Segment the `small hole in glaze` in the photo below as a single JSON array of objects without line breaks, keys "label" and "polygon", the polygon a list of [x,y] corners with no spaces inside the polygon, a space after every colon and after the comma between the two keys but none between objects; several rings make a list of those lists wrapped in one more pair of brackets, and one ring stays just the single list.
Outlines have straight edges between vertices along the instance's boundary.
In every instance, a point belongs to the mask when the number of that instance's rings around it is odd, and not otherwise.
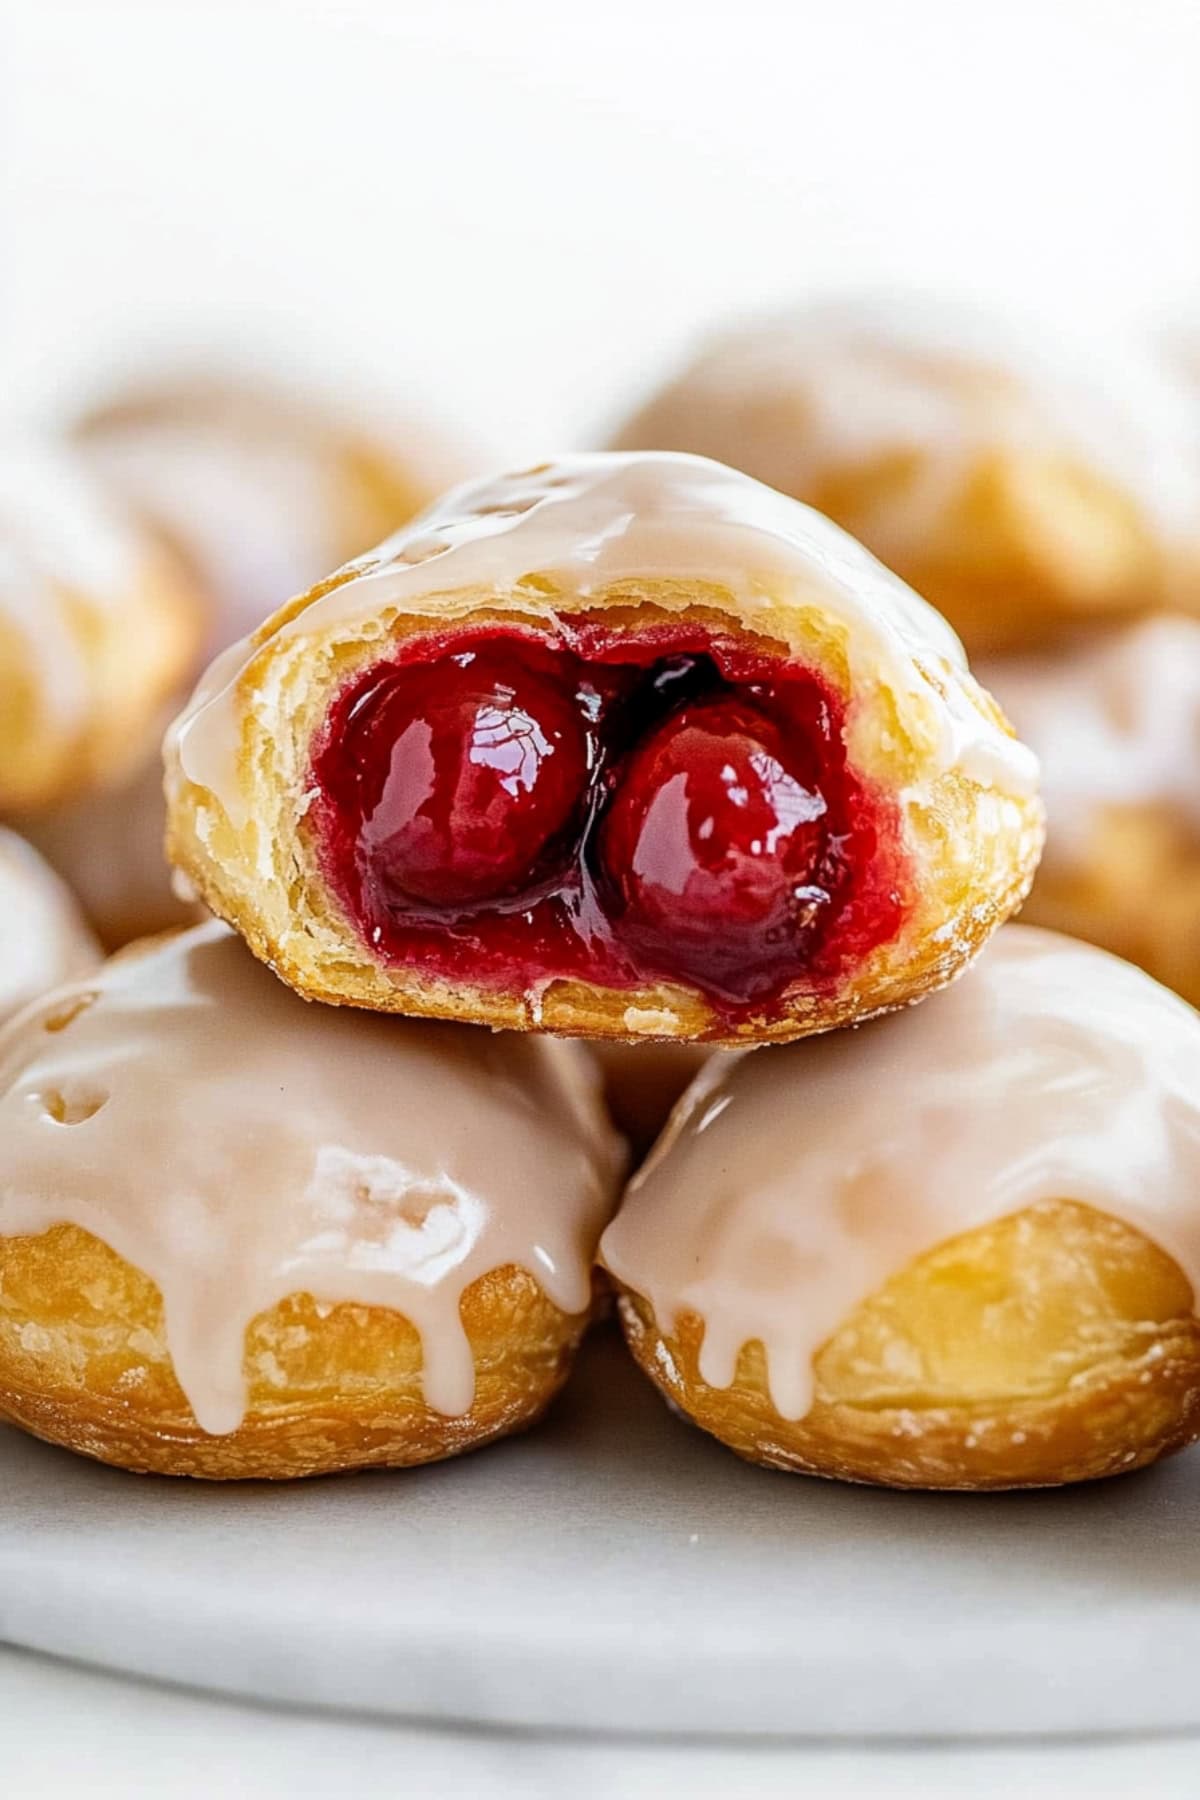
[{"label": "small hole in glaze", "polygon": [[72,1023],[96,1001],[98,994],[93,990],[73,997],[47,1016],[43,1021],[43,1029],[48,1032],[55,1033],[65,1030]]},{"label": "small hole in glaze", "polygon": [[418,565],[445,551],[450,545],[443,539],[418,539],[398,553],[396,560],[409,565]]},{"label": "small hole in glaze", "polygon": [[44,1114],[58,1125],[71,1126],[85,1123],[97,1115],[107,1103],[108,1095],[82,1089],[66,1093],[59,1088],[45,1090],[33,1097]]},{"label": "small hole in glaze", "polygon": [[476,508],[474,516],[479,518],[488,517],[515,517],[524,515],[536,506],[541,496],[536,495]]}]

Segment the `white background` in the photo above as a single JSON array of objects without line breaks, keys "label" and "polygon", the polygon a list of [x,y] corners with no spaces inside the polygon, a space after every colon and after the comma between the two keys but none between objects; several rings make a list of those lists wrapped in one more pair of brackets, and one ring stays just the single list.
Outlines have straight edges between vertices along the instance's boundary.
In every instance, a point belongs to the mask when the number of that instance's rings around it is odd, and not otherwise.
[{"label": "white background", "polygon": [[235,349],[241,361],[310,362],[327,378],[415,396],[506,459],[591,440],[712,319],[829,288],[896,284],[992,294],[1082,320],[1200,318],[1200,4],[1184,0],[650,0],[63,0],[3,0],[0,392],[9,411],[49,413],[120,365],[194,346]]}]

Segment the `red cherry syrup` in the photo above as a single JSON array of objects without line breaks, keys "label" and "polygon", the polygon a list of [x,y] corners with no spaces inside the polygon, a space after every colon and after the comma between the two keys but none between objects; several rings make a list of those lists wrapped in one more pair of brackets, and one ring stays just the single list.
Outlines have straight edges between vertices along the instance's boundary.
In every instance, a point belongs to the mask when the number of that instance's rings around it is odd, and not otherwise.
[{"label": "red cherry syrup", "polygon": [[788,993],[828,990],[899,929],[905,913],[905,862],[896,803],[848,768],[844,749],[845,703],[816,672],[689,623],[632,635],[579,618],[555,630],[469,628],[408,639],[394,657],[353,676],[332,705],[312,758],[317,797],[309,815],[323,874],[364,940],[383,961],[504,990],[573,978],[629,990],[666,979],[699,989],[724,1024],[746,1016],[767,1019]]}]

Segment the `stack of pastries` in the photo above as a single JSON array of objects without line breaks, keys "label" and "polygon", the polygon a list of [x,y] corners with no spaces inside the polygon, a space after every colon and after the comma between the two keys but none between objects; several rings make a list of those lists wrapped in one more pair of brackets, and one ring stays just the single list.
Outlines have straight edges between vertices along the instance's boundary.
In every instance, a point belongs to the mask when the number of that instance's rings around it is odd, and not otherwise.
[{"label": "stack of pastries", "polygon": [[[1048,658],[1121,684],[1132,631],[1167,668],[1200,603],[1200,509],[1133,400],[1067,430],[1067,389],[934,330],[930,341],[851,313],[752,332],[699,363],[621,434],[617,447],[460,485],[217,653],[168,730],[164,748],[168,859],[203,923],[122,949],[105,964],[57,881],[22,844],[11,858],[39,922],[21,998],[43,988],[0,1033],[0,1415],[49,1440],[135,1471],[276,1478],[445,1458],[528,1426],[561,1388],[586,1329],[614,1305],[632,1356],[675,1409],[750,1460],[778,1469],[900,1486],[966,1489],[1052,1484],[1131,1470],[1200,1435],[1200,1015],[1148,975],[1094,946],[1011,920],[1033,885],[1045,834],[1037,757],[969,667],[963,642],[987,652],[1046,759],[1053,831],[1085,834],[1035,698]],[[127,490],[122,496],[182,590],[212,586],[196,553]],[[1182,793],[1161,712],[1144,707],[1161,769]],[[45,660],[17,665],[50,717]],[[1126,732],[1139,732],[1135,683],[1118,709]],[[1113,750],[1123,799],[1145,798]]]}]

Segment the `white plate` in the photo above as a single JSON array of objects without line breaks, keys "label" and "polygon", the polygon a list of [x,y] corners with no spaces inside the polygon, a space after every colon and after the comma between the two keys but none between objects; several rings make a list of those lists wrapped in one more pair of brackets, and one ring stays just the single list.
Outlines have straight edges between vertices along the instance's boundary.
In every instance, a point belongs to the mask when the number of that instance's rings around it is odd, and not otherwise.
[{"label": "white plate", "polygon": [[104,1666],[254,1697],[415,1717],[600,1730],[917,1736],[1145,1730],[1200,1726],[1200,1457],[1195,1451],[1143,1474],[1069,1491],[987,1497],[900,1495],[757,1471],[671,1417],[609,1337],[600,1337],[550,1420],[537,1432],[468,1458],[418,1471],[337,1478],[290,1486],[203,1484],[129,1478],[0,1429],[0,1639]]}]

